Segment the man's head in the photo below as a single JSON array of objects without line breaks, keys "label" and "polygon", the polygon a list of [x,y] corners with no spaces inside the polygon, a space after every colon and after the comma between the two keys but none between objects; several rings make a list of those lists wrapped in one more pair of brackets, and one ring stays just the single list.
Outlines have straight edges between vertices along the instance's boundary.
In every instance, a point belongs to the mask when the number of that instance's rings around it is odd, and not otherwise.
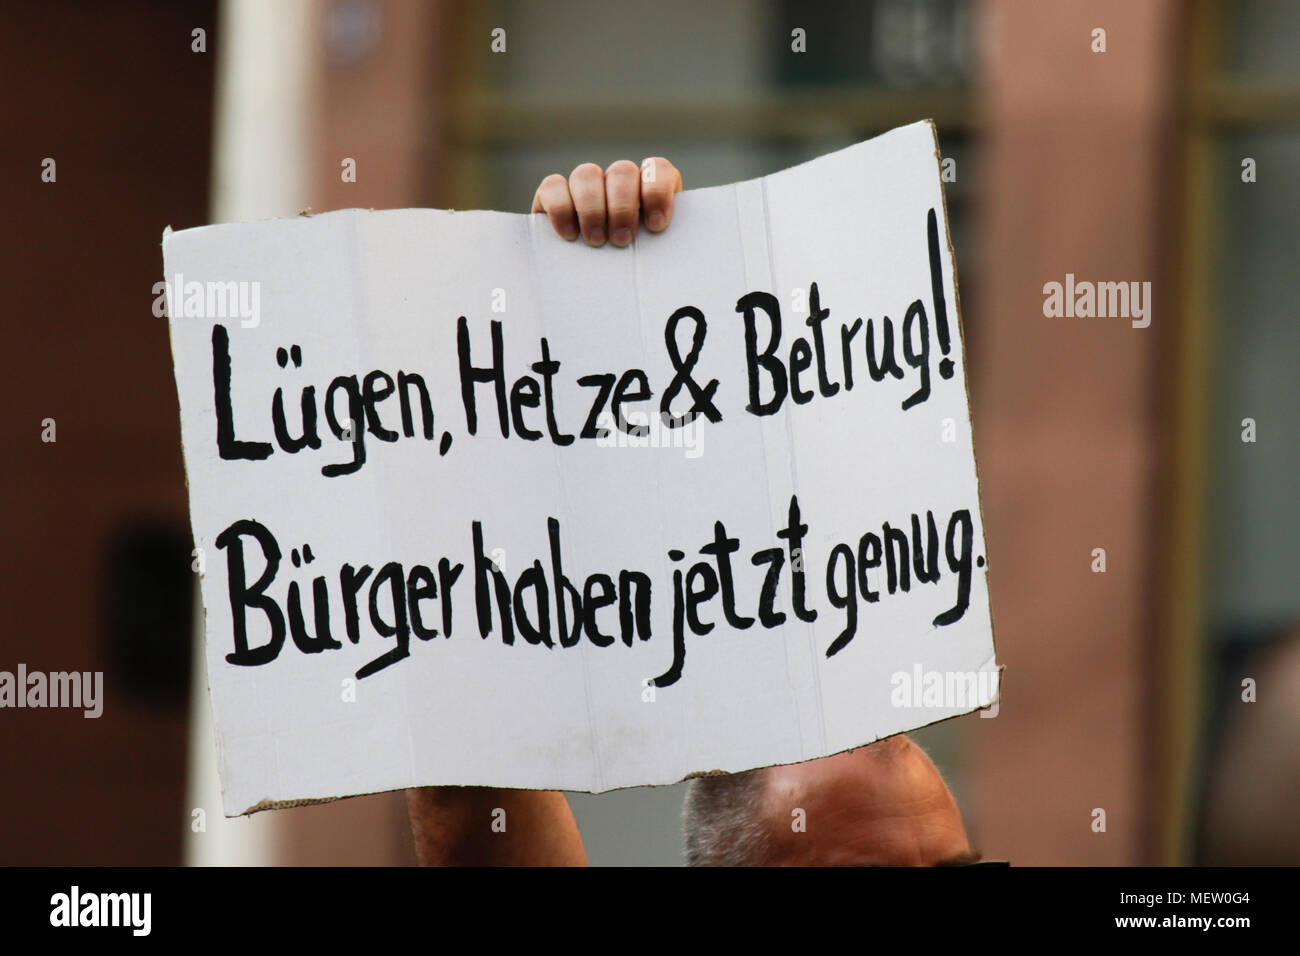
[{"label": "man's head", "polygon": [[896,736],[869,746],[804,763],[765,768],[744,773],[697,778],[689,785],[684,812],[687,865],[822,865],[837,866],[938,865],[970,862],[974,859],[955,800],[932,761],[908,737]]}]

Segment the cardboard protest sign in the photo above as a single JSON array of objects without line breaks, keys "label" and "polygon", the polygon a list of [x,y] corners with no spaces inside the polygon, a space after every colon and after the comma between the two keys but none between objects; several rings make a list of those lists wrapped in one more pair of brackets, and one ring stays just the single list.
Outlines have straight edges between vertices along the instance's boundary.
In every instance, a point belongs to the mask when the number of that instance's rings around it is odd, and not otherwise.
[{"label": "cardboard protest sign", "polygon": [[918,123],[761,179],[679,194],[671,228],[621,249],[564,242],[541,215],[428,210],[360,211],[169,232],[164,239],[165,275],[195,542],[203,563],[206,657],[227,813],[418,785],[452,784],[599,791],[821,757],[993,703],[997,676],[954,274],[932,125]]}]

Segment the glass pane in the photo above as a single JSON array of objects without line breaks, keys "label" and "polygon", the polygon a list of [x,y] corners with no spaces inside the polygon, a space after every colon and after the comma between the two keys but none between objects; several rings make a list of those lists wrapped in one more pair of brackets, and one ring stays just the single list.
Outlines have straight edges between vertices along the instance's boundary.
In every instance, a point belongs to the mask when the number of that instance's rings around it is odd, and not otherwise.
[{"label": "glass pane", "polygon": [[489,17],[489,27],[506,30],[506,53],[487,56],[485,86],[528,94],[561,93],[573,98],[626,96],[641,100],[678,97],[717,99],[745,94],[757,82],[770,76],[776,48],[789,48],[772,27],[772,5],[762,0],[657,0],[653,3],[539,3],[526,0],[497,0]]},{"label": "glass pane", "polygon": [[[1212,495],[1211,606],[1217,628],[1232,631],[1263,629],[1300,617],[1300,564],[1296,544],[1300,539],[1300,431],[1295,422],[1300,409],[1300,324],[1295,305],[1295,276],[1300,257],[1300,234],[1294,212],[1300,205],[1300,182],[1292,173],[1300,164],[1300,133],[1239,133],[1222,142],[1218,158],[1222,187],[1219,201],[1214,403],[1210,451],[1215,483]],[[1242,183],[1242,163],[1245,158],[1255,159],[1258,182]],[[1255,442],[1243,441],[1243,419],[1255,421]]]},{"label": "glass pane", "polygon": [[1239,2],[1223,4],[1224,24],[1224,67],[1230,72],[1252,81],[1300,83],[1300,4],[1290,0],[1239,0]]},{"label": "glass pane", "polygon": [[970,81],[972,41],[969,0],[831,0],[814,4],[792,0],[782,0],[780,26],[787,38],[795,27],[806,30],[807,54],[779,57],[778,81],[792,85],[876,85],[893,88],[943,88],[966,85]]}]

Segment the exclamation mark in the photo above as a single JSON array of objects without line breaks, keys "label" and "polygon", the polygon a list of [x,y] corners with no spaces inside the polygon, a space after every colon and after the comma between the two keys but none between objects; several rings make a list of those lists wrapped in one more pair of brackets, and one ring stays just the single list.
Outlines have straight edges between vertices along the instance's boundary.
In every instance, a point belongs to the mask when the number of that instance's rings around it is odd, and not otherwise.
[{"label": "exclamation mark", "polygon": [[948,356],[951,350],[951,344],[947,318],[941,267],[936,212],[932,207],[928,213],[927,221],[929,256],[929,261],[936,329],[941,350],[945,357],[939,363],[939,371],[942,378],[949,379],[954,375],[954,363]]}]

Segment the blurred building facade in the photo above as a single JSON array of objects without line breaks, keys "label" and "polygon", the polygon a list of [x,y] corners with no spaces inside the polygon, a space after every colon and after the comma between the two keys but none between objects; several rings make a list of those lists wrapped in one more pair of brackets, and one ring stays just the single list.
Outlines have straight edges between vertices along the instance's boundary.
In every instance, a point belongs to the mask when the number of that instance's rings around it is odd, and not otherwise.
[{"label": "blurred building facade", "polygon": [[[29,43],[0,67],[9,96],[0,109],[18,147],[3,154],[16,217],[3,264],[17,299],[8,369],[19,407],[5,421],[14,453],[4,479],[12,516],[3,596],[11,609],[0,665],[105,670],[110,699],[99,722],[61,714],[4,714],[0,734],[13,774],[0,815],[0,863],[411,863],[401,794],[376,795],[195,830],[204,743],[202,697],[188,700],[193,580],[169,573],[188,553],[185,489],[165,321],[150,314],[162,227],[351,207],[527,208],[538,180],[584,162],[668,155],[692,188],[758,176],[920,118],[933,117],[957,178],[946,186],[957,259],[1004,695],[996,718],[967,717],[916,733],[954,786],[976,844],[989,856],[1026,864],[1252,862],[1252,818],[1278,819],[1274,853],[1300,852],[1284,795],[1299,797],[1295,729],[1300,673],[1284,637],[1300,618],[1297,386],[1300,339],[1290,287],[1299,252],[1295,160],[1300,157],[1300,13],[1282,1],[1035,4],[1018,0],[844,0],[808,5],[782,0],[639,4],[341,0],[227,3],[34,6],[10,19]],[[676,864],[682,786],[571,797],[593,863]],[[1045,317],[1042,285],[1065,277],[1152,282],[1152,324]],[[44,156],[58,157],[58,184],[38,182]],[[58,419],[58,443],[34,441],[44,418]],[[1245,678],[1259,684],[1257,704],[1240,699]],[[343,159],[355,160],[356,182],[340,178]],[[1245,418],[1255,421],[1257,441],[1242,441]]]}]

